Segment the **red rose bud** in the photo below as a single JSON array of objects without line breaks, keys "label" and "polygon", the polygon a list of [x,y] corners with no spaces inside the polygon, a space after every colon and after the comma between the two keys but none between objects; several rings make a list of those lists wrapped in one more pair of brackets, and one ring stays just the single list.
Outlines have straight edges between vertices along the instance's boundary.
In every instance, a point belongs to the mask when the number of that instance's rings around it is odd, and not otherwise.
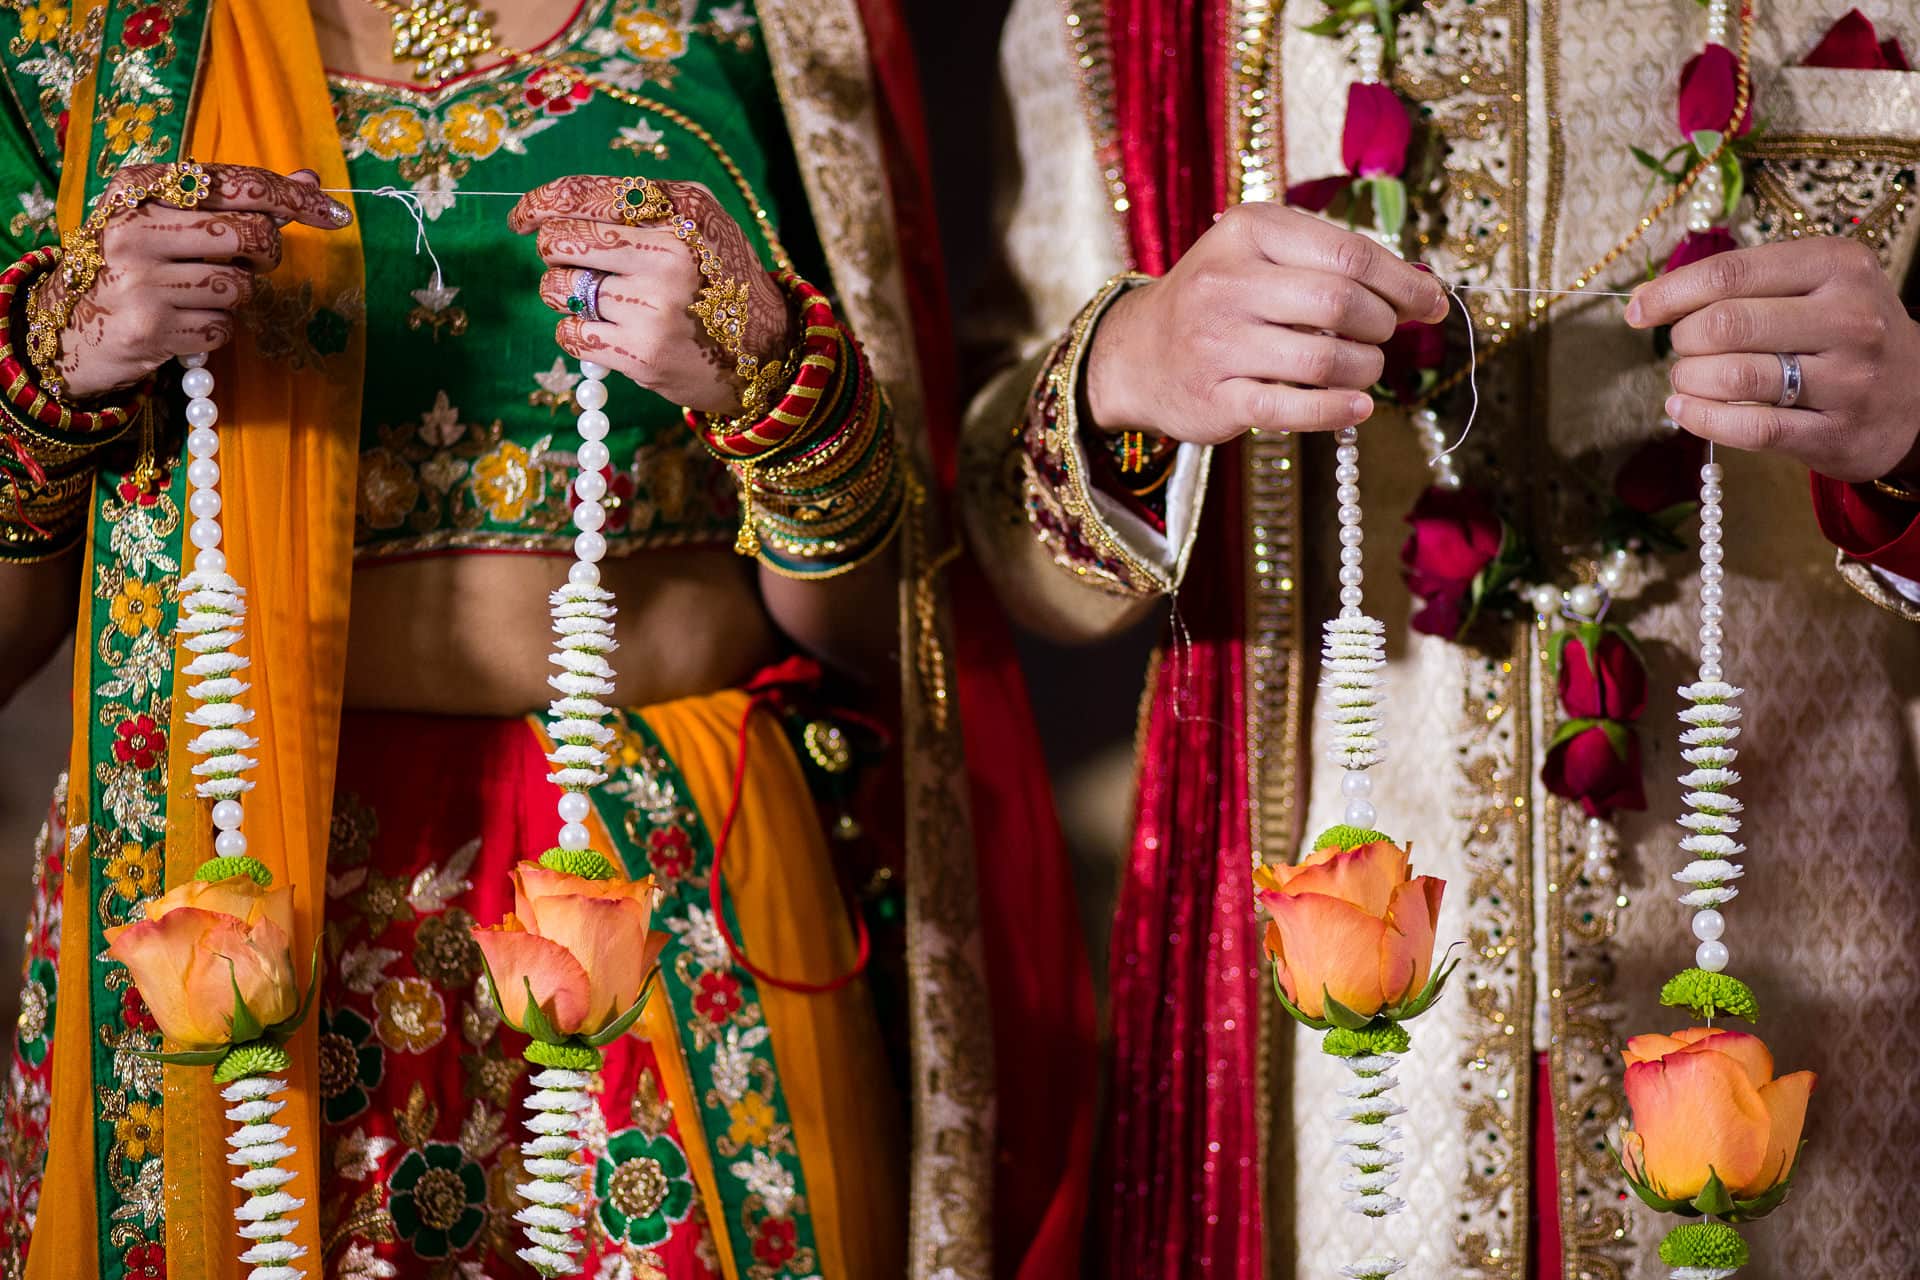
[{"label": "red rose bud", "polygon": [[1442,325],[1415,321],[1400,324],[1382,348],[1386,366],[1381,380],[1397,400],[1403,403],[1410,401],[1419,393],[1420,372],[1439,369],[1445,358],[1445,339]]},{"label": "red rose bud", "polygon": [[1579,635],[1569,639],[1560,655],[1558,688],[1563,707],[1569,718],[1635,721],[1644,713],[1647,689],[1647,673],[1631,646],[1618,634],[1608,630],[1599,637],[1597,661]]},{"label": "red rose bud", "polygon": [[1330,177],[1311,180],[1289,186],[1285,193],[1285,204],[1317,213],[1326,211],[1352,185],[1352,178],[1347,175],[1337,175]]},{"label": "red rose bud", "polygon": [[1642,782],[1640,745],[1633,730],[1624,726],[1613,726],[1622,737],[1624,755],[1616,749],[1606,727],[1595,725],[1554,746],[1547,755],[1541,777],[1551,794],[1579,802],[1588,815],[1605,819],[1618,809],[1644,810],[1646,806]]},{"label": "red rose bud", "polygon": [[1683,504],[1698,501],[1698,471],[1705,460],[1706,444],[1701,438],[1683,431],[1648,441],[1626,460],[1616,475],[1614,486],[1615,495],[1625,507],[1649,516],[1656,515]]},{"label": "red rose bud", "polygon": [[1896,38],[1880,42],[1872,22],[1856,8],[1837,21],[1803,62],[1803,66],[1820,68],[1866,70],[1911,70],[1910,65]]},{"label": "red rose bud", "polygon": [[1349,88],[1348,103],[1342,139],[1343,162],[1351,174],[1363,177],[1400,175],[1404,171],[1411,134],[1411,122],[1405,106],[1389,85],[1376,83],[1353,83]]},{"label": "red rose bud", "polygon": [[[1738,83],[1738,60],[1731,51],[1719,44],[1708,44],[1702,53],[1689,60],[1682,70],[1677,121],[1682,134],[1689,139],[1699,131],[1727,132],[1737,99]],[[1746,114],[1735,132],[1737,136],[1746,134],[1753,125],[1753,95],[1750,91]]]},{"label": "red rose bud", "polygon": [[1499,553],[1503,535],[1501,523],[1482,493],[1470,488],[1451,489],[1435,486],[1424,490],[1405,520],[1414,530],[1402,547],[1401,559],[1410,583],[1417,577],[1469,584]]},{"label": "red rose bud", "polygon": [[1671,253],[1664,270],[1671,272],[1698,261],[1739,248],[1739,244],[1725,227],[1713,227],[1706,231],[1689,232]]}]

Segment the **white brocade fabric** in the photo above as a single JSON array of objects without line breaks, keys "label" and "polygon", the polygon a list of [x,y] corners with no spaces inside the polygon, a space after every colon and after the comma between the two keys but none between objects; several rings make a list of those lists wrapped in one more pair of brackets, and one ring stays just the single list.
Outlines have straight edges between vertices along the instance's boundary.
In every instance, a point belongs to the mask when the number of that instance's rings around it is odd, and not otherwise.
[{"label": "white brocade fabric", "polygon": [[[1392,415],[1364,428],[1361,465],[1369,566],[1368,608],[1390,624],[1389,760],[1374,772],[1381,827],[1412,842],[1415,870],[1449,880],[1439,938],[1466,940],[1468,957],[1443,1003],[1416,1023],[1398,1097],[1409,1109],[1403,1194],[1414,1208],[1370,1230],[1340,1208],[1331,1101],[1344,1075],[1307,1034],[1294,1037],[1291,1108],[1294,1221],[1269,1236],[1296,1242],[1291,1275],[1325,1277],[1361,1254],[1396,1249],[1417,1277],[1526,1277],[1532,1055],[1554,1051],[1567,1280],[1656,1280],[1656,1242],[1671,1222],[1622,1199],[1599,1143],[1620,1090],[1617,1046],[1627,1035],[1680,1028],[1689,1018],[1656,1006],[1660,982],[1691,962],[1693,943],[1670,876],[1680,865],[1676,687],[1691,677],[1697,584],[1690,553],[1662,557],[1651,583],[1618,612],[1645,645],[1653,694],[1640,724],[1650,808],[1623,821],[1614,883],[1579,886],[1586,822],[1540,788],[1541,750],[1559,724],[1541,633],[1522,625],[1471,648],[1409,633],[1412,603],[1392,569],[1405,514],[1429,478],[1412,433]],[[1818,1071],[1804,1164],[1787,1207],[1746,1232],[1756,1252],[1741,1280],[1902,1280],[1920,1274],[1920,1235],[1905,1218],[1920,1197],[1920,1020],[1920,627],[1874,606],[1845,585],[1814,522],[1804,470],[1776,459],[1727,455],[1728,679],[1748,689],[1741,759],[1748,875],[1727,912],[1733,972],[1754,984],[1780,1071]],[[1451,280],[1511,287],[1561,286],[1622,237],[1647,202],[1646,177],[1628,147],[1662,151],[1674,141],[1674,89],[1681,64],[1701,45],[1705,12],[1691,0],[1433,0],[1403,22],[1401,88],[1429,107],[1449,143],[1447,217],[1427,258]],[[1468,483],[1495,489],[1548,549],[1586,537],[1595,522],[1589,495],[1656,426],[1667,382],[1645,335],[1625,328],[1618,299],[1594,298],[1555,308],[1548,336],[1501,353],[1481,371],[1482,413],[1460,468]],[[1920,74],[1792,69],[1848,5],[1755,1],[1756,94],[1778,183],[1738,231],[1749,243],[1795,224],[1780,191],[1800,201],[1804,227],[1826,210],[1881,206],[1902,163],[1833,158],[1820,140],[1841,136],[1920,159]],[[1301,33],[1326,10],[1317,0],[1291,0],[1279,21],[1289,183],[1337,171],[1341,96],[1351,74],[1338,43]],[[1337,562],[1328,453],[1306,450],[1309,630],[1330,613]],[[1340,819],[1337,771],[1320,760],[1317,723],[1304,829],[1309,836]],[[1683,234],[1675,215],[1602,278],[1602,288],[1627,288]],[[1920,46],[1920,12],[1901,0],[1861,3],[1883,36]],[[1894,278],[1905,278],[1920,220],[1899,216],[1880,248]],[[1525,304],[1485,294],[1473,300],[1483,335]]]}]

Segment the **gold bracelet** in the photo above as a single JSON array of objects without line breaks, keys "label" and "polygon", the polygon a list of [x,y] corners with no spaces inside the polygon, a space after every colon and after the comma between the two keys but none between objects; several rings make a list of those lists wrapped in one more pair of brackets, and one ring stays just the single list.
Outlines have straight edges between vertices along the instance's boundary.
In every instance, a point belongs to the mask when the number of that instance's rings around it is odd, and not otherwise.
[{"label": "gold bracelet", "polygon": [[1873,482],[1876,490],[1899,501],[1920,505],[1920,488],[1912,482],[1895,477],[1884,477]]}]

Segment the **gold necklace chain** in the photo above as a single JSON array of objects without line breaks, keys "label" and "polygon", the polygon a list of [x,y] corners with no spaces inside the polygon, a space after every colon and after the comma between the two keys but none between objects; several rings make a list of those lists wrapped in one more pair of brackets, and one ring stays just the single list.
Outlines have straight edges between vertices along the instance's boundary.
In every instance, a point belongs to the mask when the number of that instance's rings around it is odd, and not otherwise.
[{"label": "gold necklace chain", "polygon": [[[474,26],[485,43],[474,46],[476,51],[491,52],[507,63],[522,63],[557,73],[626,105],[658,114],[686,132],[706,147],[725,171],[746,204],[769,249],[778,270],[793,270],[793,265],[770,215],[741,169],[719,141],[698,121],[663,101],[602,81],[576,66],[550,56],[505,45],[493,37],[491,16],[473,4],[461,4],[451,0],[417,0],[412,6],[393,0],[366,0],[372,6],[389,15],[395,23],[395,57],[411,57],[401,39],[403,24],[422,18],[448,28],[456,21]],[[456,71],[441,65],[438,78],[444,81],[469,70],[463,59]],[[415,79],[427,79],[424,62],[414,70]]]},{"label": "gold necklace chain", "polygon": [[[1643,213],[1631,230],[1562,289],[1537,293],[1529,300],[1527,320],[1521,331],[1530,330],[1552,307],[1570,297],[1576,297],[1651,230],[1653,226],[1682,200],[1705,172],[1717,165],[1732,143],[1740,121],[1744,120],[1751,96],[1750,58],[1753,20],[1753,0],[1738,0],[1740,17],[1740,47],[1738,51],[1736,101],[1719,145],[1707,156],[1700,159],[1664,197]],[[1462,383],[1473,373],[1474,360],[1443,378],[1412,407],[1427,407],[1441,395]],[[1507,331],[1496,331],[1487,341],[1486,354],[1491,355],[1512,335]],[[1474,323],[1469,312],[1466,323]]]}]

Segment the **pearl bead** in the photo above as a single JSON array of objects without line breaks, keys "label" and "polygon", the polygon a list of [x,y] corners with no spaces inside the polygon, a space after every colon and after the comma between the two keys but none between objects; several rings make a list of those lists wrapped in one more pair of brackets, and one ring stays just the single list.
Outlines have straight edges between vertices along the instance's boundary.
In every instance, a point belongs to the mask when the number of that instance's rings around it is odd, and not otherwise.
[{"label": "pearl bead", "polygon": [[189,531],[190,540],[196,548],[210,549],[220,546],[222,534],[219,524],[209,520],[202,519],[194,522]]},{"label": "pearl bead", "polygon": [[247,851],[247,838],[238,829],[221,831],[214,841],[214,849],[217,856],[230,858],[244,856]]},{"label": "pearl bead", "polygon": [[1371,774],[1361,770],[1348,770],[1342,776],[1341,787],[1343,795],[1349,798],[1364,798],[1370,795],[1372,790]]},{"label": "pearl bead", "polygon": [[1717,525],[1722,522],[1724,515],[1724,508],[1718,502],[1708,502],[1701,506],[1699,513],[1700,518],[1704,525],[1708,524]]},{"label": "pearl bead", "polygon": [[241,824],[243,817],[243,808],[239,800],[227,799],[214,803],[211,814],[215,827],[223,831],[237,829]]},{"label": "pearl bead", "polygon": [[598,471],[606,468],[610,464],[611,458],[610,452],[605,444],[598,441],[589,441],[581,445],[577,455],[577,461],[583,471]]},{"label": "pearl bead", "polygon": [[1699,617],[1703,623],[1719,623],[1724,617],[1725,611],[1723,606],[1716,604],[1704,604],[1699,611]]},{"label": "pearl bead", "polygon": [[1365,798],[1355,797],[1348,800],[1345,809],[1344,820],[1347,825],[1362,828],[1372,828],[1377,820],[1377,813],[1374,805]]},{"label": "pearl bead", "polygon": [[1709,462],[1701,466],[1700,477],[1704,483],[1720,483],[1724,477],[1724,472],[1721,464]]},{"label": "pearl bead", "polygon": [[192,515],[204,519],[210,519],[218,515],[221,509],[221,500],[218,492],[210,488],[197,488],[189,496],[188,508]]},{"label": "pearl bead", "polygon": [[1702,486],[1700,493],[1700,499],[1703,505],[1710,506],[1717,506],[1724,496],[1722,487],[1717,484],[1708,484]]},{"label": "pearl bead", "polygon": [[1724,674],[1720,665],[1703,663],[1699,669],[1699,679],[1704,682],[1718,682],[1722,680]]},{"label": "pearl bead", "polygon": [[1717,523],[1704,523],[1698,533],[1703,544],[1719,544],[1723,539],[1725,530]]},{"label": "pearl bead", "polygon": [[1723,581],[1724,575],[1724,569],[1719,564],[1711,563],[1703,563],[1701,571],[1701,580],[1708,585],[1716,585]]},{"label": "pearl bead", "polygon": [[1360,547],[1354,546],[1343,546],[1340,555],[1341,563],[1346,566],[1354,566],[1363,564],[1364,553]]},{"label": "pearl bead", "polygon": [[610,431],[610,420],[604,412],[597,410],[588,410],[580,414],[576,420],[576,429],[583,439],[594,441],[603,439]]},{"label": "pearl bead", "polygon": [[596,531],[589,531],[578,534],[574,542],[574,549],[577,559],[592,564],[604,559],[607,547],[605,536]]},{"label": "pearl bead", "polygon": [[1583,583],[1573,588],[1568,595],[1569,606],[1576,615],[1588,618],[1596,616],[1600,610],[1602,602],[1602,594],[1596,586]]},{"label": "pearl bead", "polygon": [[579,363],[579,369],[583,377],[588,380],[597,381],[604,380],[608,375],[609,371],[607,367],[596,362],[582,359]]},{"label": "pearl bead", "polygon": [[183,376],[181,384],[183,393],[190,398],[204,398],[210,396],[214,388],[214,377],[203,367],[189,369]]},{"label": "pearl bead", "polygon": [[587,817],[591,807],[588,799],[583,793],[569,791],[561,794],[557,806],[558,815],[567,823],[573,824],[581,823]]},{"label": "pearl bead", "polygon": [[1337,487],[1336,496],[1337,502],[1342,505],[1358,503],[1360,495],[1358,486],[1354,484],[1342,484]]},{"label": "pearl bead", "polygon": [[204,367],[208,360],[208,354],[203,352],[179,356],[178,361],[186,369],[199,369]]},{"label": "pearl bead", "polygon": [[218,434],[209,429],[198,429],[190,432],[187,442],[189,453],[195,458],[210,458],[218,451],[219,439]]},{"label": "pearl bead", "polygon": [[573,521],[576,527],[584,532],[594,532],[603,528],[606,521],[605,509],[596,501],[582,501],[575,506],[573,513]]},{"label": "pearl bead", "polygon": [[1362,589],[1358,587],[1344,587],[1340,593],[1340,601],[1343,606],[1356,609],[1360,607],[1364,599]]},{"label": "pearl bead", "polygon": [[210,489],[217,485],[220,473],[219,466],[210,458],[195,458],[189,465],[187,472],[189,483],[193,488]]},{"label": "pearl bead", "polygon": [[186,417],[191,426],[200,428],[211,427],[219,420],[218,407],[212,399],[192,399],[187,402]]},{"label": "pearl bead", "polygon": [[1351,445],[1340,445],[1336,451],[1336,460],[1338,464],[1348,465],[1357,463],[1359,456],[1357,446]]},{"label": "pearl bead", "polygon": [[195,554],[194,567],[196,571],[211,574],[225,573],[226,565],[226,558],[223,553],[217,549],[201,549]]},{"label": "pearl bead", "polygon": [[1537,614],[1549,616],[1557,612],[1561,605],[1562,595],[1559,589],[1547,583],[1533,588],[1530,599]]},{"label": "pearl bead", "polygon": [[1724,597],[1724,588],[1716,582],[1709,582],[1701,588],[1700,597],[1705,605],[1719,605]]},{"label": "pearl bead", "polygon": [[1348,485],[1357,485],[1359,475],[1357,466],[1347,464],[1336,467],[1335,478],[1337,484]]},{"label": "pearl bead", "polygon": [[1696,937],[1702,941],[1715,942],[1722,938],[1725,928],[1725,917],[1717,910],[1709,908],[1697,912],[1692,919],[1692,929]]},{"label": "pearl bead", "polygon": [[1361,521],[1362,515],[1361,508],[1357,505],[1343,505],[1338,509],[1337,518],[1341,524],[1357,524]]},{"label": "pearl bead", "polygon": [[569,570],[568,579],[571,584],[578,586],[596,586],[600,583],[601,574],[596,564],[576,561]]},{"label": "pearl bead", "polygon": [[605,497],[608,487],[606,478],[603,473],[596,471],[582,473],[576,479],[574,485],[575,494],[584,501],[598,502]]},{"label": "pearl bead", "polygon": [[1720,544],[1713,542],[1705,542],[1700,549],[1700,558],[1703,564],[1714,565],[1720,564],[1724,558],[1724,549]]},{"label": "pearl bead", "polygon": [[1722,972],[1730,961],[1730,954],[1726,945],[1719,941],[1702,941],[1696,951],[1696,963],[1698,967],[1709,972]]},{"label": "pearl bead", "polygon": [[1617,590],[1624,583],[1625,573],[1623,567],[1615,563],[1609,563],[1602,566],[1598,574],[1599,584],[1609,592]]},{"label": "pearl bead", "polygon": [[1722,661],[1724,654],[1722,647],[1718,644],[1702,644],[1700,652],[1700,659],[1703,664],[1717,665]]},{"label": "pearl bead", "polygon": [[585,850],[590,845],[590,833],[585,826],[577,822],[568,822],[561,827],[558,837],[558,843],[561,848],[571,851]]},{"label": "pearl bead", "polygon": [[1340,529],[1339,537],[1343,546],[1359,546],[1363,540],[1364,536],[1363,531],[1357,526],[1347,525]]},{"label": "pearl bead", "polygon": [[1702,645],[1719,645],[1724,638],[1723,629],[1717,625],[1710,624],[1700,627],[1698,639]]},{"label": "pearl bead", "polygon": [[597,380],[584,380],[574,389],[574,400],[583,410],[601,410],[608,402],[608,392],[604,383]]},{"label": "pearl bead", "polygon": [[1355,587],[1361,585],[1364,579],[1363,569],[1359,566],[1353,565],[1342,566],[1339,572],[1339,580],[1343,586]]}]

